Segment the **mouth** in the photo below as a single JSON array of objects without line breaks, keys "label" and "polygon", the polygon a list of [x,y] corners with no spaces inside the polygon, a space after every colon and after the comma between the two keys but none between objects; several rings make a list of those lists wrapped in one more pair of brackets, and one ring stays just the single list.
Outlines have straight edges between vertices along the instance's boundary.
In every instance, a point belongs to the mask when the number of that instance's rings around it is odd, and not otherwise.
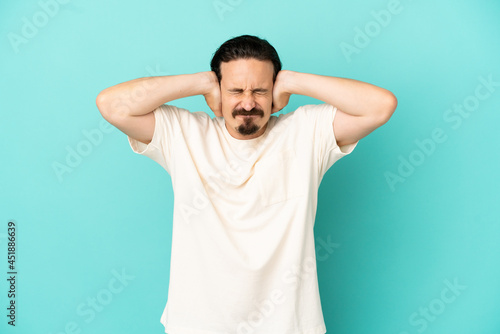
[{"label": "mouth", "polygon": [[246,119],[255,118],[259,116],[257,115],[236,115],[237,119],[239,116],[239,118]]}]

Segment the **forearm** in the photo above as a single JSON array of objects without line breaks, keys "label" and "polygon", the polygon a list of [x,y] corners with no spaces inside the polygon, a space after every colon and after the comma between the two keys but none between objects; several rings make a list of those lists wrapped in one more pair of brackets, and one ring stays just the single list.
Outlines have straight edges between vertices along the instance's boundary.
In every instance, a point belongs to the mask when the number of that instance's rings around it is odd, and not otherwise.
[{"label": "forearm", "polygon": [[326,76],[297,72],[287,71],[287,87],[288,93],[308,96],[332,105],[344,112],[351,115],[356,116],[390,117],[396,108],[397,100],[391,92],[385,89],[363,82],[351,79]]},{"label": "forearm", "polygon": [[157,107],[170,101],[190,96],[206,94],[210,86],[210,81],[212,79],[207,72],[198,72],[200,73],[165,76],[145,77],[127,81],[105,89],[97,96],[96,103],[100,112],[109,114],[114,113],[126,114],[128,116],[137,116],[146,114],[153,111]]}]

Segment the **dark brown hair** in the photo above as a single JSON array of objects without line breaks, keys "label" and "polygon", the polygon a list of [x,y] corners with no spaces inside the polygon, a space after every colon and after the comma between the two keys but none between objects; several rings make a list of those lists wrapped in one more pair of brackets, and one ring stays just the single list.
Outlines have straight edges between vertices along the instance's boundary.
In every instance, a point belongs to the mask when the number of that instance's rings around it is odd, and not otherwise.
[{"label": "dark brown hair", "polygon": [[266,40],[251,35],[240,35],[242,36],[235,37],[225,42],[218,48],[214,54],[210,64],[211,70],[215,72],[220,83],[222,77],[220,69],[221,63],[239,59],[248,59],[252,58],[263,61],[268,60],[272,62],[274,67],[273,82],[274,82],[278,73],[281,69],[282,65],[277,52],[273,46]]}]

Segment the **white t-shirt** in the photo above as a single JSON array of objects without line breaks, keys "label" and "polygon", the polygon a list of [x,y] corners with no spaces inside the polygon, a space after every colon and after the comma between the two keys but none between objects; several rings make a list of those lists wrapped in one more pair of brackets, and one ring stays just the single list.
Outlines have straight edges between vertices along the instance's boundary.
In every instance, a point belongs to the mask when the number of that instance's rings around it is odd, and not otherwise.
[{"label": "white t-shirt", "polygon": [[358,142],[338,148],[332,125],[337,108],[327,104],[301,106],[293,112],[271,116],[264,134],[257,138],[241,141],[229,135],[223,117],[212,117],[204,112],[193,112],[165,104],[154,110],[155,128],[152,140],[148,145],[128,137],[131,148],[136,153],[147,156],[161,165],[171,175],[174,197],[172,247],[168,299],[160,320],[168,334],[322,334],[326,332],[319,295],[313,230],[317,206],[317,192],[324,174],[340,158],[352,152]]}]

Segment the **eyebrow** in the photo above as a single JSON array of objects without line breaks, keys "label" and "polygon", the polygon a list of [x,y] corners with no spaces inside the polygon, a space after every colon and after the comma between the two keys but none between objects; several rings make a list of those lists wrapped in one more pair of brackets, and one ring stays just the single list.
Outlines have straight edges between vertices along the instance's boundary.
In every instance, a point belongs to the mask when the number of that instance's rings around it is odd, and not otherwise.
[{"label": "eyebrow", "polygon": [[[259,92],[264,93],[268,92],[268,89],[262,88],[255,88],[257,89],[253,89],[252,92]],[[232,89],[228,89],[228,91],[233,92],[243,92],[244,90],[240,88],[230,88]]]}]

